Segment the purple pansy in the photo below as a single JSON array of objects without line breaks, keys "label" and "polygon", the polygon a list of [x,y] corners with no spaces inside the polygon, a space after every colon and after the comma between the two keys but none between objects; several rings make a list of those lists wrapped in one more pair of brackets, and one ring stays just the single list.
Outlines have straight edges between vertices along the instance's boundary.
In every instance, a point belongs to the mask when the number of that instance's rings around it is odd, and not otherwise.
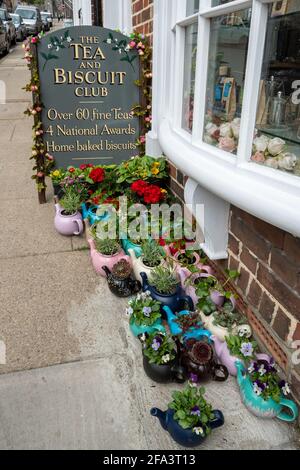
[{"label": "purple pansy", "polygon": [[144,307],[143,310],[144,317],[145,316],[149,318],[151,314],[152,311],[151,307]]},{"label": "purple pansy", "polygon": [[193,407],[191,411],[191,415],[200,417],[201,413],[199,408],[200,407],[197,406]]},{"label": "purple pansy", "polygon": [[158,351],[161,346],[162,342],[162,340],[159,336],[155,337],[153,341],[151,346],[154,351]]},{"label": "purple pansy", "polygon": [[190,381],[193,383],[198,383],[198,375],[196,374],[191,373],[190,376]]},{"label": "purple pansy", "polygon": [[253,346],[251,342],[247,343],[242,343],[241,348],[240,350],[243,355],[243,356],[247,357],[251,357],[253,354]]}]

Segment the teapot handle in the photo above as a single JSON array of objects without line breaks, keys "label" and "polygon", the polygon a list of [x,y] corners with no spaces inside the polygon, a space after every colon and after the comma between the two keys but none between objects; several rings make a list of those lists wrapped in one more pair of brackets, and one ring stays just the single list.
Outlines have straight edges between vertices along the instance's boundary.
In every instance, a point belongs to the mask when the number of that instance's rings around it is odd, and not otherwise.
[{"label": "teapot handle", "polygon": [[185,369],[181,366],[177,364],[175,364],[172,368],[172,374],[175,381],[180,384],[184,383],[186,380],[185,373]]},{"label": "teapot handle", "polygon": [[219,410],[213,410],[213,415],[214,413],[215,418],[209,422],[209,427],[210,425],[211,429],[215,429],[222,426],[224,423],[224,417],[223,413]]},{"label": "teapot handle", "polygon": [[77,219],[73,222],[75,222],[75,225],[76,223],[78,227],[78,231],[75,231],[74,234],[76,236],[80,235],[83,231],[84,230],[83,223],[81,219]]},{"label": "teapot handle", "polygon": [[292,413],[292,415],[287,413],[283,411],[281,411],[277,417],[282,420],[288,422],[292,422],[296,420],[298,416],[298,409],[296,403],[291,400],[285,399],[286,398],[281,398],[280,403],[283,407],[289,408],[289,409]]},{"label": "teapot handle", "polygon": [[[226,381],[229,375],[229,373],[227,367],[221,364],[215,364],[214,368],[213,369],[213,380],[220,382]],[[219,371],[224,375],[221,375],[221,376],[216,373]]]},{"label": "teapot handle", "polygon": [[189,307],[190,312],[195,310],[194,307],[194,303],[191,297],[189,296],[182,296],[178,297],[178,302],[183,303],[187,303]]}]

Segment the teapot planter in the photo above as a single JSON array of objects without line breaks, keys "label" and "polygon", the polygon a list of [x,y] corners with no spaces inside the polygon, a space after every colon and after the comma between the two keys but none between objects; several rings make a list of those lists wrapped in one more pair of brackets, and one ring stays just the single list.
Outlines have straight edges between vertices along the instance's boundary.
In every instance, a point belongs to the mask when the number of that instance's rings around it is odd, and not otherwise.
[{"label": "teapot planter", "polygon": [[[179,312],[176,316],[173,312],[168,306],[164,306],[163,309],[167,317],[167,320],[170,331],[173,336],[177,336],[183,334],[183,331],[179,324],[177,323],[178,317],[188,315],[190,314],[190,311],[186,310]],[[190,328],[187,332],[184,333],[184,339],[185,341],[192,338],[197,339],[206,338],[210,341],[211,336],[210,332],[202,328],[202,323],[199,318],[198,328],[194,327]]]},{"label": "teapot planter", "polygon": [[[192,428],[187,429],[183,429],[179,424],[174,418],[175,411],[170,409],[164,412],[157,408],[152,408],[150,412],[152,416],[158,418],[163,429],[168,431],[173,440],[181,446],[187,448],[192,448],[200,446],[206,439],[208,437],[206,436],[197,435]],[[208,423],[208,425],[212,430],[221,427],[224,423],[224,417],[221,411],[215,409],[213,412],[215,418]]]},{"label": "teapot planter", "polygon": [[116,263],[123,259],[124,259],[131,264],[131,260],[129,256],[126,256],[122,249],[116,254],[110,256],[102,254],[96,250],[95,243],[93,239],[87,239],[90,247],[90,253],[93,266],[97,274],[102,275],[100,276],[105,277],[106,275],[103,269],[104,266],[107,266],[110,271]]},{"label": "teapot planter", "polygon": [[81,206],[84,221],[86,219],[88,219],[89,223],[92,225],[99,223],[99,222],[108,220],[110,216],[108,212],[104,212],[103,215],[99,216],[96,214],[99,207],[95,205],[91,205],[88,207],[84,202]]},{"label": "teapot planter", "polygon": [[[184,289],[185,287],[185,290],[186,294],[190,296],[192,299],[194,303],[194,305],[197,305],[199,298],[196,293],[196,291],[195,284],[196,286],[198,280],[205,278],[213,278],[217,281],[217,280],[212,274],[205,272],[193,274],[189,273],[188,277],[186,274],[185,269],[180,269],[178,272],[181,280],[181,284]],[[189,283],[186,287],[186,281],[189,277]]]},{"label": "teapot planter", "polygon": [[130,239],[126,238],[124,239],[122,239],[122,246],[124,250],[127,255],[130,255],[129,251],[130,249],[133,250],[137,258],[140,258],[142,255],[143,254],[141,245],[140,245],[133,243]]},{"label": "teapot planter", "polygon": [[129,323],[130,329],[132,333],[135,337],[139,337],[143,335],[144,334],[149,334],[149,335],[155,332],[166,334],[166,330],[163,324],[161,319],[159,319],[154,323],[151,325],[137,325],[134,320],[133,315],[130,319]]},{"label": "teapot planter", "polygon": [[[222,307],[224,304],[226,300],[226,296],[221,292],[217,290],[212,290],[210,294],[210,298],[215,305],[219,307]],[[235,295],[232,295],[229,300],[231,303],[234,310],[236,307],[236,300],[234,296]]]},{"label": "teapot planter", "polygon": [[[151,274],[155,267],[150,267],[144,264],[142,255],[139,257],[137,256],[135,250],[129,247],[128,252],[130,256],[133,267],[133,271],[136,279],[143,283],[141,275],[142,272],[145,272],[149,280],[150,279],[151,281]],[[160,265],[162,265],[164,261],[162,258]]]},{"label": "teapot planter", "polygon": [[[298,416],[298,409],[296,404],[294,401],[287,399],[282,396],[278,404],[271,398],[265,400],[254,392],[252,383],[246,371],[244,365],[238,361],[236,363],[238,384],[240,388],[240,392],[242,400],[247,409],[253,414],[258,417],[265,418],[278,418],[283,421],[292,422],[296,420]],[[289,413],[283,410],[288,408]]]},{"label": "teapot planter", "polygon": [[82,234],[84,230],[83,219],[82,221],[82,216],[78,211],[71,215],[64,214],[64,209],[57,203],[55,206],[56,213],[54,223],[56,229],[59,234],[66,236],[78,236]]},{"label": "teapot planter", "polygon": [[[226,341],[222,342],[215,336],[210,337],[214,343],[215,352],[219,361],[226,366],[230,375],[236,377],[238,372],[236,365],[236,362],[241,362],[244,366],[244,361],[240,358],[231,354]],[[255,356],[257,360],[263,360],[270,363],[271,359],[270,355],[258,353]]]},{"label": "teapot planter", "polygon": [[129,297],[136,294],[140,291],[141,287],[140,282],[132,279],[130,275],[126,278],[120,278],[114,275],[112,271],[106,265],[102,268],[106,275],[108,283],[109,288],[113,294],[117,296],[122,298]]},{"label": "teapot planter", "polygon": [[185,293],[179,284],[178,286],[173,294],[163,294],[157,291],[154,287],[149,284],[148,278],[146,273],[142,272],[141,274],[143,290],[144,292],[149,291],[153,299],[158,301],[162,304],[161,308],[161,312],[164,313],[163,306],[167,306],[174,312],[181,311],[183,304],[188,304],[189,310],[194,312],[194,305],[191,297],[185,295]]},{"label": "teapot planter", "polygon": [[149,359],[143,354],[143,367],[146,374],[150,379],[157,383],[166,384],[171,382],[184,383],[186,379],[185,378],[184,372],[183,368],[179,365],[178,358],[178,353],[176,358],[172,361],[166,364],[160,364],[150,363]]},{"label": "teapot planter", "polygon": [[[209,316],[205,316],[202,312],[201,316],[204,324],[204,327],[208,330],[217,338],[222,342],[226,342],[226,335],[227,337],[230,333],[229,329],[221,326],[217,325],[214,324],[214,318],[215,320],[214,314],[213,314]],[[236,326],[232,327],[235,328],[235,327]]]},{"label": "teapot planter", "polygon": [[212,379],[212,380],[220,382],[226,381],[229,375],[226,365],[218,364],[214,357],[214,351],[212,346],[206,341],[199,341],[194,339],[190,339],[181,346],[181,364],[185,370],[186,376],[189,377],[193,377],[192,381],[199,383]]}]

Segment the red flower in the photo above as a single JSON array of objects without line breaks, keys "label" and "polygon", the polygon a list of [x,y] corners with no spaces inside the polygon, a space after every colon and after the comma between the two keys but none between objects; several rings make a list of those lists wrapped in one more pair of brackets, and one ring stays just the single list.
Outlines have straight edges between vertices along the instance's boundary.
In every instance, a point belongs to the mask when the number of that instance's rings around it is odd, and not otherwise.
[{"label": "red flower", "polygon": [[165,239],[161,238],[159,240],[159,245],[163,247],[166,246],[166,242]]},{"label": "red flower", "polygon": [[91,172],[89,176],[95,183],[99,183],[103,182],[103,181],[105,177],[105,172],[103,168],[94,168]]},{"label": "red flower", "polygon": [[95,166],[92,164],[88,164],[87,167],[89,168],[93,168]]},{"label": "red flower", "polygon": [[88,189],[88,194],[91,196],[94,192],[95,191],[89,190]]},{"label": "red flower", "polygon": [[80,168],[79,166],[80,170],[84,171],[83,170],[87,169],[87,165],[86,164],[82,164],[81,166],[80,164]]},{"label": "red flower", "polygon": [[147,182],[142,180],[139,180],[132,183],[131,188],[132,191],[138,194],[139,197],[143,196],[146,190],[149,186],[149,182],[148,184]]},{"label": "red flower", "polygon": [[161,192],[161,188],[158,186],[152,185],[150,185],[145,189],[144,194],[144,200],[146,204],[155,204],[161,201],[164,197],[163,193]]},{"label": "red flower", "polygon": [[71,167],[71,169],[70,167],[68,171],[71,173],[74,173],[75,172],[75,168]]},{"label": "red flower", "polygon": [[99,196],[92,199],[92,203],[97,206],[99,205],[100,201],[100,197]]}]

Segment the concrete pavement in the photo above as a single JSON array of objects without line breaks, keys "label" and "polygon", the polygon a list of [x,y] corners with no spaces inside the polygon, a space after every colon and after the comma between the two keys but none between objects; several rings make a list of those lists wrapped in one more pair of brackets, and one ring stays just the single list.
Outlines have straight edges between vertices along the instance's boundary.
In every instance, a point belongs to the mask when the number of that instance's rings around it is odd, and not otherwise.
[{"label": "concrete pavement", "polygon": [[[53,227],[54,210],[51,191],[48,190],[48,205],[38,205],[36,190],[30,178],[32,164],[28,159],[31,149],[31,121],[22,114],[31,97],[20,89],[29,78],[27,69],[22,58],[23,53],[19,45],[9,56],[0,61],[0,79],[7,82],[7,105],[0,105],[0,215],[2,221],[0,243],[0,339],[5,342],[7,350],[7,364],[0,367],[0,449],[178,449],[149,412],[151,406],[159,406],[165,409],[175,385],[159,386],[148,379],[143,372],[140,345],[129,333],[128,321],[124,314],[125,302],[112,296],[105,281],[95,275],[90,262],[84,237],[71,239],[59,236]],[[214,407],[223,410],[227,422],[224,427],[214,432],[204,445],[205,449],[275,449],[296,448],[298,437],[293,427],[277,421],[261,421],[250,414],[241,404],[236,381],[232,379],[224,384],[211,383],[207,387],[207,395]]]}]

